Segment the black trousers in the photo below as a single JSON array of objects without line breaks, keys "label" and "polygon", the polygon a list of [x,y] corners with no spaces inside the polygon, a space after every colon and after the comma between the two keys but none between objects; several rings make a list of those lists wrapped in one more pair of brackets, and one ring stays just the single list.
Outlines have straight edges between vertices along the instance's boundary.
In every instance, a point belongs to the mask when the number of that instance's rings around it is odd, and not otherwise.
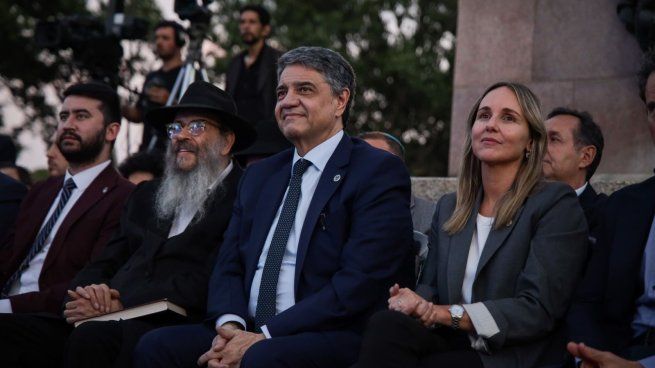
[{"label": "black trousers", "polygon": [[358,364],[354,367],[361,368],[400,368],[411,367],[434,368],[445,367],[482,368],[483,366],[478,353],[473,350],[465,333],[447,328],[428,329],[415,319],[398,312],[387,310],[379,312],[372,316],[365,332]]},{"label": "black trousers", "polygon": [[73,328],[62,319],[54,316],[22,314],[0,314],[0,367],[11,368],[46,367],[58,367],[62,365],[64,349],[67,337]]},{"label": "black trousers", "polygon": [[161,320],[133,320],[98,322],[87,322],[74,329],[61,318],[24,314],[0,314],[0,367],[6,368],[57,367],[131,367],[133,351],[141,336],[150,330],[170,324]]}]

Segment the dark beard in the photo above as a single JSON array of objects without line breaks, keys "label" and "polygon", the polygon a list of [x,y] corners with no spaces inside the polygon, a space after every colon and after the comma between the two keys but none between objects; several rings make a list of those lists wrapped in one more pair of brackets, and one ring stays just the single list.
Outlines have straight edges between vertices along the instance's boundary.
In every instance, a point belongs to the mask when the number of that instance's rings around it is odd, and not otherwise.
[{"label": "dark beard", "polygon": [[243,43],[249,46],[251,46],[257,43],[261,38],[253,35],[248,39],[244,38],[243,34],[241,37]]},{"label": "dark beard", "polygon": [[[63,132],[57,141],[57,146],[66,160],[70,163],[78,165],[89,163],[94,161],[100,154],[104,145],[104,138],[106,131],[104,127],[91,140],[86,142],[78,135],[72,132]],[[80,148],[76,149],[68,148],[62,144],[63,138],[67,136],[73,136],[80,144]]]}]

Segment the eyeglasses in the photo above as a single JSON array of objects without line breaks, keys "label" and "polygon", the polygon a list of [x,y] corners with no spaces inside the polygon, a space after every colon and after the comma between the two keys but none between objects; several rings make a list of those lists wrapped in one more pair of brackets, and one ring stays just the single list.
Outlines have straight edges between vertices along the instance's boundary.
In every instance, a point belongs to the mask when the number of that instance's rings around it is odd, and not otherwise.
[{"label": "eyeglasses", "polygon": [[191,136],[196,137],[202,134],[205,130],[206,125],[205,121],[199,120],[194,120],[184,125],[182,123],[178,122],[171,123],[166,125],[166,132],[169,138],[172,139],[182,133],[182,129],[186,129]]}]

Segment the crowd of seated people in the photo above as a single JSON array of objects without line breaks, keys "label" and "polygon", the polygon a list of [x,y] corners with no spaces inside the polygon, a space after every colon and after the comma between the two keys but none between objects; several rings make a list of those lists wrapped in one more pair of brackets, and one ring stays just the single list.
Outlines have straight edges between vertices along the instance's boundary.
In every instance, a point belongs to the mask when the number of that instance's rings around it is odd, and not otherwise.
[{"label": "crowd of seated people", "polygon": [[[387,132],[362,132],[355,138],[347,134],[357,82],[353,68],[339,53],[322,47],[299,47],[277,57],[267,67],[276,70],[274,120],[251,121],[240,114],[234,96],[206,81],[192,82],[176,104],[148,110],[143,118],[167,140],[164,154],[140,152],[115,169],[111,153],[120,129],[121,111],[117,92],[101,82],[73,83],[64,90],[57,131],[48,150],[49,178],[28,188],[6,175],[0,173],[0,366],[5,367],[567,367],[655,367],[655,177],[608,195],[596,193],[590,181],[600,163],[604,146],[603,134],[591,114],[562,106],[544,114],[537,95],[522,83],[502,81],[489,86],[471,106],[456,192],[447,194],[434,203],[413,195],[402,141]],[[639,92],[647,108],[651,133],[655,126],[655,53],[648,53],[639,76]],[[245,7],[240,14],[245,31],[270,25],[259,7]],[[164,299],[184,312],[121,314]],[[267,59],[244,62],[241,68],[258,67]],[[250,77],[232,77],[231,83],[249,83]],[[246,86],[231,86],[242,94]]]}]

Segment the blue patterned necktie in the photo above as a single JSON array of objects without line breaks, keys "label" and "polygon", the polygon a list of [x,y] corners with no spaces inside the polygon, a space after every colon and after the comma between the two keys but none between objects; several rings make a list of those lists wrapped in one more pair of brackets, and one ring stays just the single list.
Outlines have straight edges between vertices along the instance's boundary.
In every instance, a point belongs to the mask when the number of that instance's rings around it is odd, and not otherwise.
[{"label": "blue patterned necktie", "polygon": [[258,298],[255,316],[255,321],[258,332],[261,326],[265,325],[268,320],[276,314],[276,302],[278,278],[282,261],[285,251],[291,229],[295,220],[297,208],[301,192],[302,177],[304,173],[311,164],[309,160],[301,159],[295,163],[287,194],[278,222],[273,235],[266,259],[259,289]]},{"label": "blue patterned necktie", "polygon": [[72,178],[68,178],[64,184],[57,206],[48,220],[39,232],[34,243],[27,254],[27,255],[17,270],[8,280],[5,284],[2,290],[2,297],[7,297],[13,284],[19,279],[23,271],[27,268],[34,257],[43,249],[50,234],[62,211],[69,199],[76,185]]}]

